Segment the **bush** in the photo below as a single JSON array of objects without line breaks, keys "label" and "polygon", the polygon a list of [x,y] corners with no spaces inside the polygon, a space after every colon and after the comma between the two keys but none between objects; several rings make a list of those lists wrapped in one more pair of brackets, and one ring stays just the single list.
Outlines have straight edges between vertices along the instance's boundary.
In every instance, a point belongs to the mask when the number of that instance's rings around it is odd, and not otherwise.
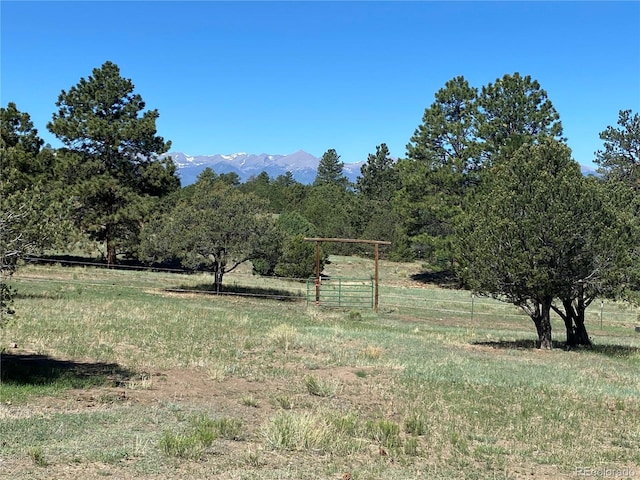
[{"label": "bush", "polygon": [[[311,242],[305,241],[303,235],[298,235],[287,238],[284,242],[282,254],[275,268],[275,274],[282,277],[295,278],[307,278],[314,275],[316,266],[315,245]],[[326,257],[321,252],[321,270],[326,262]]]},{"label": "bush", "polygon": [[252,260],[253,272],[255,274],[265,276],[270,276],[274,275],[275,263],[265,258],[260,258]]}]

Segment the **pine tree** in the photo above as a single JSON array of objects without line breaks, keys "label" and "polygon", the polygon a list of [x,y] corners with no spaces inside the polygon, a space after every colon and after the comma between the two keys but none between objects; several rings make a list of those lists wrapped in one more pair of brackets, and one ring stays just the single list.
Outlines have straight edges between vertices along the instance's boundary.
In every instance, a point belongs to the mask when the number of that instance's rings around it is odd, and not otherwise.
[{"label": "pine tree", "polygon": [[119,67],[111,62],[106,62],[86,79],[82,77],[78,84],[61,93],[56,104],[59,108],[47,128],[65,144],[60,156],[66,163],[63,174],[70,182],[77,204],[75,212],[78,226],[94,240],[106,242],[108,265],[116,263],[116,249],[137,244],[137,235],[143,218],[147,215],[155,200],[178,188],[180,184],[175,165],[170,158],[161,159],[157,156],[168,151],[171,143],[156,135],[157,110],[145,110],[145,103],[140,95],[135,93],[132,81],[121,77]]},{"label": "pine tree", "polygon": [[330,185],[335,185],[346,189],[349,184],[347,177],[343,173],[344,162],[339,161],[340,157],[337,153],[335,149],[329,149],[321,158],[319,163],[315,180],[313,184],[315,186]]},{"label": "pine tree", "polygon": [[477,116],[477,90],[471,87],[463,77],[459,76],[447,82],[444,87],[435,94],[435,102],[424,111],[423,122],[416,130],[407,147],[407,158],[398,164],[402,187],[397,196],[395,204],[403,220],[404,226],[418,256],[427,258],[436,264],[450,269],[454,262],[453,247],[454,240],[453,227],[456,218],[462,213],[466,199],[476,181],[477,173],[476,155],[475,120]]}]

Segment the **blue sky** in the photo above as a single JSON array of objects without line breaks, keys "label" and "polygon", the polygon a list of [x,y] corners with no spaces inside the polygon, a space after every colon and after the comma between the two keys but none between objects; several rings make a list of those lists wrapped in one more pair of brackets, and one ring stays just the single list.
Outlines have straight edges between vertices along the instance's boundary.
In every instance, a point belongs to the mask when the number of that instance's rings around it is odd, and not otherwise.
[{"label": "blue sky", "polygon": [[405,156],[405,147],[438,89],[448,80],[460,74],[478,88],[508,73],[518,72],[538,80],[560,114],[565,135],[577,161],[588,166],[601,146],[598,133],[616,123],[619,109],[640,110],[640,2],[168,2],[34,2],[0,1],[1,26],[0,95],[2,107],[11,101],[30,115],[41,136],[55,147],[61,145],[46,129],[59,95],[108,60],[120,66],[122,76],[131,79],[149,108],[159,109],[158,133],[173,142],[172,149],[193,155],[237,152],[287,154],[302,149],[318,157],[333,147],[346,163],[364,160],[379,144],[387,143],[393,156]]}]

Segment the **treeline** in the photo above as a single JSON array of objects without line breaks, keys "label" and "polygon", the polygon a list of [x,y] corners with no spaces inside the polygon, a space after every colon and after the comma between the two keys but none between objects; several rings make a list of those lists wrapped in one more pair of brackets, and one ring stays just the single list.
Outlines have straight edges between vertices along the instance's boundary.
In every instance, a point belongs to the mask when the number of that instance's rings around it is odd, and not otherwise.
[{"label": "treeline", "polygon": [[[122,255],[148,263],[168,263],[212,271],[216,288],[221,289],[224,274],[249,260],[258,274],[303,278],[314,273],[314,246],[303,238],[316,236],[386,240],[393,243],[383,253],[393,260],[422,259],[429,268],[452,271],[462,286],[515,303],[532,317],[542,347],[551,347],[550,311],[554,310],[565,319],[568,344],[590,344],[584,325],[584,311],[596,296],[632,299],[640,283],[640,118],[629,110],[619,112],[618,125],[606,127],[600,135],[604,148],[593,155],[601,176],[584,178],[563,135],[559,114],[537,81],[514,72],[478,89],[461,77],[452,78],[438,91],[408,143],[405,158],[393,161],[384,142],[374,148],[355,183],[347,181],[339,154],[331,148],[322,156],[314,184],[302,185],[289,173],[271,179],[265,172],[241,184],[236,174],[218,174],[206,168],[193,185],[181,187],[175,164],[168,158],[160,159],[170,146],[156,131],[157,110],[149,110],[129,79],[122,78],[118,66],[108,61],[59,96],[48,130],[64,144],[59,150],[44,146],[28,115],[11,102],[1,110],[2,126],[1,242],[3,307],[6,311],[11,292],[3,279],[13,271],[20,256],[50,248],[67,249],[83,238],[105,245],[107,264],[115,264]],[[354,244],[330,244],[323,250],[323,262],[329,253],[369,255],[367,248]]]}]

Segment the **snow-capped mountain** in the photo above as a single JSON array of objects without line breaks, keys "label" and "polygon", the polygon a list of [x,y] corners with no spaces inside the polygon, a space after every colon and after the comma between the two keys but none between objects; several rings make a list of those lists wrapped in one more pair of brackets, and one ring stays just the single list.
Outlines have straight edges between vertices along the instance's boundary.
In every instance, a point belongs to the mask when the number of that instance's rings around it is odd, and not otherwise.
[{"label": "snow-capped mountain", "polygon": [[[240,153],[191,156],[181,152],[171,152],[165,155],[171,157],[178,167],[178,171],[184,186],[194,183],[200,173],[208,167],[218,174],[234,172],[239,175],[241,181],[244,182],[253,176],[257,176],[264,170],[272,180],[290,170],[295,180],[308,185],[314,181],[320,159],[300,149],[300,151],[286,155],[256,154]],[[349,180],[354,181],[360,173],[360,169],[364,162],[345,164],[343,171]]]},{"label": "snow-capped mountain", "polygon": [[590,166],[581,165],[581,171],[584,176],[600,176],[600,174],[597,170]]},{"label": "snow-capped mountain", "polygon": [[[273,179],[290,171],[296,181],[305,184],[311,184],[315,179],[320,159],[302,150],[301,150],[291,154],[285,155],[280,154],[274,155],[264,153],[260,154],[249,154],[244,152],[229,154],[201,155],[192,156],[181,152],[171,152],[163,156],[170,156],[177,165],[183,186],[189,185],[195,182],[199,174],[208,167],[218,174],[235,172],[240,177],[240,181],[244,182],[264,171]],[[365,162],[344,163],[343,173],[351,182],[355,182]],[[581,165],[583,176],[599,175],[592,167]]]}]

